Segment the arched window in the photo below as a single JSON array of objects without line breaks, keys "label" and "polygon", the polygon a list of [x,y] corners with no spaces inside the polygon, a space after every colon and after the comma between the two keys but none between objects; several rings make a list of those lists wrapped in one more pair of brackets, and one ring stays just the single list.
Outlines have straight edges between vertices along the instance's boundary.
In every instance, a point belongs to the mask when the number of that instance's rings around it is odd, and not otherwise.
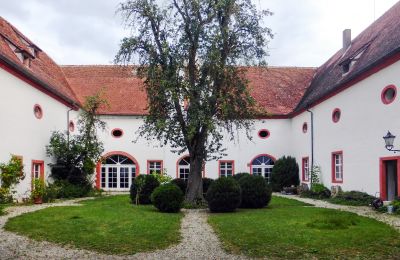
[{"label": "arched window", "polygon": [[256,175],[262,176],[266,179],[269,184],[270,182],[271,176],[273,165],[274,167],[274,159],[271,157],[267,155],[261,155],[257,157],[251,162],[251,174]]},{"label": "arched window", "polygon": [[190,170],[190,158],[191,157],[187,156],[185,157],[184,157],[178,161],[178,178],[180,178],[184,180],[187,180],[189,176]]},{"label": "arched window", "polygon": [[132,159],[125,155],[119,154],[115,154],[106,158],[103,162],[101,166],[101,176],[100,183],[102,188],[109,190],[128,190],[133,182],[137,172],[136,170],[137,168],[136,162]]}]

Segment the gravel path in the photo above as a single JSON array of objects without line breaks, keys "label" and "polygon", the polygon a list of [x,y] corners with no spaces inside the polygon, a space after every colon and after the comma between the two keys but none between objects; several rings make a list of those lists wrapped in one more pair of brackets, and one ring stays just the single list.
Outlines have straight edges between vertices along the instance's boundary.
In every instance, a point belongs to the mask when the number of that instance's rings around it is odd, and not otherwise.
[{"label": "gravel path", "polygon": [[165,250],[159,250],[149,253],[140,253],[130,256],[105,255],[90,251],[65,247],[48,242],[42,242],[34,241],[26,237],[18,235],[14,233],[5,231],[3,227],[8,219],[22,214],[54,206],[81,206],[76,203],[83,199],[78,199],[59,203],[25,206],[12,207],[7,209],[8,214],[4,216],[0,217],[0,259],[247,259],[243,256],[229,255],[222,249],[221,244],[211,227],[207,223],[207,212],[204,210],[184,210],[185,215],[181,224],[181,243]]},{"label": "gravel path", "polygon": [[333,204],[326,201],[307,198],[302,198],[296,195],[285,195],[278,193],[274,193],[273,195],[292,199],[296,199],[296,200],[311,204],[317,207],[334,209],[344,211],[355,213],[361,216],[369,217],[388,224],[392,226],[397,230],[400,231],[400,217],[392,215],[385,213],[381,213],[374,211],[371,207],[357,206],[350,206]]}]

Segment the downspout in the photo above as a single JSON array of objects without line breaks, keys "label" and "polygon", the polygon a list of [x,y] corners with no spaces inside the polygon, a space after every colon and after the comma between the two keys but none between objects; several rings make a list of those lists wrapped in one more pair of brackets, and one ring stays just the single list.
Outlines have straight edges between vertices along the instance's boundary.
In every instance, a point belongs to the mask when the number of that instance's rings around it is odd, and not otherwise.
[{"label": "downspout", "polygon": [[[311,167],[311,171],[313,171],[314,165],[314,115],[312,111],[308,109],[307,108],[307,112],[309,112],[311,117],[311,125],[310,123],[311,131]],[[310,186],[312,186],[312,178],[310,178]]]}]

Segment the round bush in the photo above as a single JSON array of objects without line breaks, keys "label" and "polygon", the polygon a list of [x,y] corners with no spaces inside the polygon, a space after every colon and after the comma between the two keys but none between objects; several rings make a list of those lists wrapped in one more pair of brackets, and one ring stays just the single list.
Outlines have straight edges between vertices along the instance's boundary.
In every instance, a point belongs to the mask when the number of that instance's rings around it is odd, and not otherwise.
[{"label": "round bush", "polygon": [[272,170],[271,183],[273,191],[283,191],[283,187],[298,186],[300,182],[299,177],[299,168],[295,158],[289,156],[287,157],[285,156],[275,161],[274,166]]},{"label": "round bush", "polygon": [[183,179],[177,178],[171,181],[172,184],[174,184],[180,188],[184,195],[185,194],[186,194],[187,185],[187,181]]},{"label": "round bush", "polygon": [[177,186],[173,184],[169,183],[169,184],[162,185],[156,188],[151,195],[151,200],[154,206],[162,212],[168,212],[172,213],[175,212],[179,212],[182,207],[184,199],[184,195],[180,188]]},{"label": "round bush", "polygon": [[203,193],[207,193],[208,190],[210,186],[214,181],[213,179],[208,178],[204,178],[202,179],[203,189]]},{"label": "round bush", "polygon": [[213,212],[233,212],[240,205],[241,199],[241,190],[239,185],[235,179],[231,178],[219,178],[211,184],[207,192],[206,197],[210,211]]},{"label": "round bush", "polygon": [[245,172],[239,172],[241,173],[237,173],[233,175],[233,178],[238,181],[239,181],[239,179],[245,176],[251,175],[249,173]]},{"label": "round bush", "polygon": [[161,185],[160,184],[156,177],[152,175],[140,175],[135,178],[135,179],[130,189],[130,196],[132,203],[136,204],[136,196],[139,188],[142,186],[141,190],[139,194],[139,204],[151,204],[151,195],[155,188],[156,188]]},{"label": "round bush", "polygon": [[261,208],[267,206],[271,199],[272,190],[269,186],[265,181],[265,179],[261,176],[247,175],[249,176],[244,176],[239,180],[239,184],[241,188],[242,194],[242,200],[240,206],[242,208]]}]

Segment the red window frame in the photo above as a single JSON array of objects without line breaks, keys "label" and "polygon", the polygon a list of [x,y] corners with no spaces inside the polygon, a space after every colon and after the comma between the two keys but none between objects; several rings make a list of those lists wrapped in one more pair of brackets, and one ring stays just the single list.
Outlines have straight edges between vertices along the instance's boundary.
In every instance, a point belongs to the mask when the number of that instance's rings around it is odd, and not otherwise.
[{"label": "red window frame", "polygon": [[147,160],[147,174],[151,174],[150,168],[150,164],[153,163],[160,163],[161,174],[163,174],[163,160]]},{"label": "red window frame", "polygon": [[218,163],[218,176],[221,177],[221,164],[224,163],[232,163],[232,176],[236,175],[235,174],[235,165],[234,160],[219,160]]},{"label": "red window frame", "polygon": [[[118,138],[116,139],[121,138],[122,138],[124,134],[124,131],[122,129],[118,128],[114,128],[111,132],[111,136],[114,138]],[[120,131],[121,133],[121,135],[119,136],[114,135],[115,130],[116,131]]]},{"label": "red window frame", "polygon": [[39,179],[44,182],[44,161],[42,160],[32,160],[31,169],[31,182],[32,188],[33,188],[35,177],[35,165],[39,165],[40,166]]},{"label": "red window frame", "polygon": [[[341,118],[341,114],[342,114],[340,109],[339,108],[335,108],[332,113],[332,120],[334,123],[338,123],[339,122]],[[335,117],[336,113],[339,113],[338,118]]]},{"label": "red window frame", "polygon": [[[309,182],[310,180],[310,170],[309,157],[307,156],[308,157],[303,157],[302,160],[302,181],[305,182]],[[306,163],[307,161],[307,169],[308,173],[306,176],[306,166],[305,168]],[[307,175],[307,179],[306,177]]]},{"label": "red window frame", "polygon": [[43,115],[43,111],[42,107],[38,104],[35,104],[33,109],[34,115],[37,119],[42,119]]},{"label": "red window frame", "polygon": [[[267,129],[260,129],[258,132],[258,137],[262,139],[266,139],[270,137],[270,131]],[[263,137],[262,135],[261,137],[261,132],[266,132],[267,134],[267,136]]]},{"label": "red window frame", "polygon": [[[343,155],[343,151],[334,151],[336,152],[332,152],[331,156],[332,178],[332,183],[343,183],[344,175],[344,164]],[[341,156],[341,179],[337,179],[336,176],[336,156],[339,155]]]},{"label": "red window frame", "polygon": [[[382,90],[381,95],[381,99],[382,103],[387,105],[391,103],[396,99],[397,93],[397,89],[395,85],[392,84],[387,86]],[[390,89],[392,89],[394,91],[394,95],[392,99],[390,99],[390,100],[385,97],[386,92]]]}]

